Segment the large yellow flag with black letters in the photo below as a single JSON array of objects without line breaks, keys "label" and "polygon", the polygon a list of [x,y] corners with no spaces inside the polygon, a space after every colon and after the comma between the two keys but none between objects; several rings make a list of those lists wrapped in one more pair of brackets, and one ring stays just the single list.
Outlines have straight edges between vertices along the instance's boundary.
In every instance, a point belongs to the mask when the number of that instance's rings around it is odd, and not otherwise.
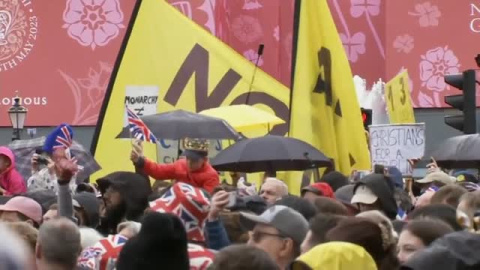
[{"label": "large yellow flag with black letters", "polygon": [[366,170],[371,168],[369,153],[360,110],[353,82],[350,66],[333,20],[326,0],[301,0],[294,81],[291,109],[290,136],[309,142],[334,160],[336,169],[348,175],[354,169]]},{"label": "large yellow flag with black letters", "polygon": [[[94,178],[116,170],[133,170],[129,157],[131,146],[128,140],[114,139],[122,129],[124,121],[124,103],[126,88],[133,86],[158,88],[158,112],[180,109],[198,112],[206,109],[233,104],[245,104],[247,98],[254,65],[214,36],[190,20],[164,0],[138,0],[133,16],[134,22],[127,33],[114,75],[103,105],[92,148],[95,158],[103,169],[91,178]],[[259,69],[249,99],[248,103],[273,112],[288,123],[290,93],[289,89]],[[155,146],[145,143],[147,156],[155,158]],[[287,124],[275,127],[275,134],[287,134]]]}]

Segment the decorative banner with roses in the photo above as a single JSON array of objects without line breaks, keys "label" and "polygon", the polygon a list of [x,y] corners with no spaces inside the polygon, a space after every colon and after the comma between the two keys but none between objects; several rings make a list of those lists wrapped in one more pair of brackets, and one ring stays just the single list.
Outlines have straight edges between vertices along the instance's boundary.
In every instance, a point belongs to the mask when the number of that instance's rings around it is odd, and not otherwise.
[{"label": "decorative banner with roses", "polygon": [[[61,2],[33,0],[0,0],[0,115],[0,126],[11,126],[6,113],[17,90],[29,112],[26,122],[27,126],[54,126],[62,122],[83,126],[95,125],[113,67],[136,1],[104,0],[66,0]],[[368,88],[381,77],[385,82],[404,69],[408,69],[411,78],[412,102],[416,108],[446,107],[443,101],[444,96],[458,93],[443,82],[443,75],[477,67],[473,59],[480,50],[477,45],[480,40],[480,4],[471,1],[413,0],[394,1],[378,0],[328,0],[338,31],[352,67],[353,73],[367,79]],[[255,60],[259,43],[265,44],[264,56],[259,63],[260,68],[285,85],[290,87],[294,7],[294,0],[166,0],[180,11],[219,38],[249,60]]]}]

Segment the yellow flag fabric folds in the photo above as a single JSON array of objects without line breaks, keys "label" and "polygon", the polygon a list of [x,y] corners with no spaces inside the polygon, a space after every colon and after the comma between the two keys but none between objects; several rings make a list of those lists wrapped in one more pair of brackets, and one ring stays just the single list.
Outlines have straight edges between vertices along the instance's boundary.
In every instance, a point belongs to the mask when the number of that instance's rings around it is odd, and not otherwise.
[{"label": "yellow flag fabric folds", "polygon": [[[255,66],[227,45],[187,18],[164,0],[144,0],[137,3],[134,15],[135,19],[131,33],[127,33],[125,46],[116,75],[104,102],[92,148],[95,158],[103,168],[93,178],[118,170],[133,170],[129,157],[131,147],[129,141],[114,139],[122,129],[125,93],[126,86],[157,86],[159,90],[158,112],[180,109],[198,112],[206,109],[233,104],[246,104],[251,77]],[[288,123],[290,93],[289,89],[259,69],[249,99],[249,104],[272,112]],[[275,127],[276,134],[286,134],[288,130],[286,123]],[[146,155],[155,158],[155,145],[147,145]]]},{"label": "yellow flag fabric folds", "polygon": [[303,140],[313,145],[334,160],[336,169],[347,175],[354,169],[362,170],[371,169],[369,153],[359,106],[348,60],[334,23],[326,0],[302,0],[300,11],[296,62],[291,111],[290,136]]}]

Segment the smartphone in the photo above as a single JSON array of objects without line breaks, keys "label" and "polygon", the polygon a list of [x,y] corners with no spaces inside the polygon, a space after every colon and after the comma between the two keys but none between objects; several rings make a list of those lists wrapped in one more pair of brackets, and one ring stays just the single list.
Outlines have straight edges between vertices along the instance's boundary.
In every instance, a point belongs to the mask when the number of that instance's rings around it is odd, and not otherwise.
[{"label": "smartphone", "polygon": [[237,200],[237,196],[235,192],[229,192],[229,201],[227,205],[226,204],[226,208],[231,208],[236,205]]},{"label": "smartphone", "polygon": [[370,172],[372,171],[364,170],[358,170],[360,171],[355,171],[352,173],[350,181],[352,182],[356,182],[363,178],[364,177],[372,173]]},{"label": "smartphone", "polygon": [[37,157],[37,163],[40,165],[48,165],[48,161],[43,155],[43,151],[40,149],[37,149],[35,150],[35,154],[39,155],[38,159]]}]

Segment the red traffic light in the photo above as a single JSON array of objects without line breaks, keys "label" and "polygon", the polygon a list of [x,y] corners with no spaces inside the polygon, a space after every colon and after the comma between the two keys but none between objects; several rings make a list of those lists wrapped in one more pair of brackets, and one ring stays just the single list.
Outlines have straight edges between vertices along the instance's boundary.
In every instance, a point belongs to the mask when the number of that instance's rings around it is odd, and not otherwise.
[{"label": "red traffic light", "polygon": [[369,127],[372,123],[372,110],[368,109],[361,108],[361,111],[362,119],[365,130],[368,130],[368,125]]}]

